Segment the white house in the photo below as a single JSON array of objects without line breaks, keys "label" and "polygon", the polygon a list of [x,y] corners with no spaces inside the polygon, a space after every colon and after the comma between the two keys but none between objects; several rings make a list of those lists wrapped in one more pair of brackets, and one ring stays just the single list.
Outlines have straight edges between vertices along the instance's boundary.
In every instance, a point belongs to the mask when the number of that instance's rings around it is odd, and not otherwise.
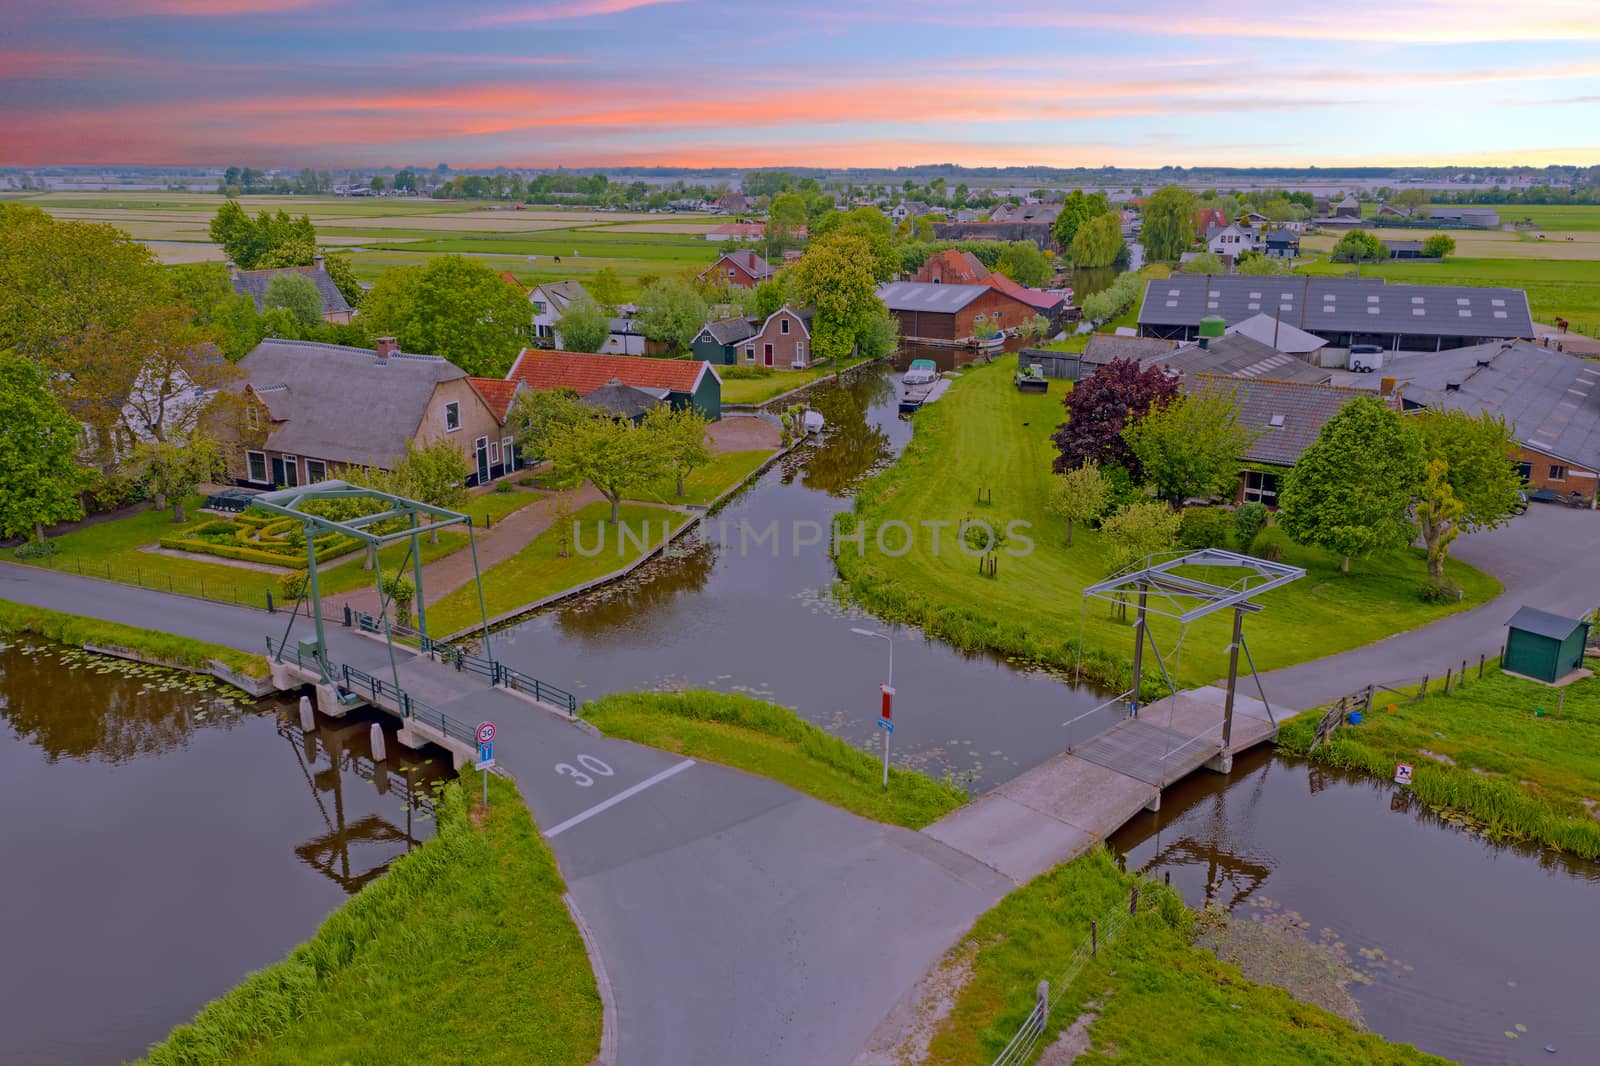
[{"label": "white house", "polygon": [[532,322],[535,337],[560,350],[561,342],[555,331],[555,324],[569,305],[576,300],[591,298],[577,280],[537,285],[529,292],[528,297],[532,310]]},{"label": "white house", "polygon": [[1242,252],[1256,249],[1256,238],[1253,232],[1236,224],[1231,224],[1221,228],[1215,228],[1207,234],[1207,246],[1209,251],[1220,256],[1227,255],[1236,257]]}]

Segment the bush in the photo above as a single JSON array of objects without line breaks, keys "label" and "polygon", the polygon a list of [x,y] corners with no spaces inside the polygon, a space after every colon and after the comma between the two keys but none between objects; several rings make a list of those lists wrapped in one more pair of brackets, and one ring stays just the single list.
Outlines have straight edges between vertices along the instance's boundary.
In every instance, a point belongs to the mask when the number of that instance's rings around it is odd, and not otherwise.
[{"label": "bush", "polygon": [[88,483],[83,491],[83,497],[86,513],[96,513],[114,510],[144,498],[144,491],[136,480],[121,474],[107,474],[97,469],[88,472]]},{"label": "bush", "polygon": [[1261,529],[1250,544],[1249,554],[1267,561],[1280,561],[1289,542],[1287,535],[1276,526],[1268,526]]},{"label": "bush", "polygon": [[297,601],[304,593],[307,583],[307,577],[304,572],[296,571],[279,576],[278,585],[282,599],[287,602]]},{"label": "bush", "polygon": [[1112,513],[1129,503],[1138,501],[1144,495],[1134,483],[1131,475],[1127,469],[1119,464],[1109,464],[1101,467],[1101,472],[1106,478],[1109,485],[1101,517]]},{"label": "bush", "polygon": [[1179,540],[1182,547],[1191,550],[1226,547],[1229,530],[1233,524],[1231,512],[1224,507],[1193,507],[1183,511],[1180,519]]},{"label": "bush", "polygon": [[1459,584],[1447,577],[1441,580],[1430,579],[1421,586],[1419,593],[1423,601],[1432,604],[1443,604],[1459,602],[1463,594],[1463,590]]},{"label": "bush", "polygon": [[503,479],[495,483],[494,491],[498,493],[509,494],[512,490],[512,483]]},{"label": "bush", "polygon": [[1235,543],[1242,546],[1252,545],[1258,533],[1267,525],[1270,515],[1268,508],[1260,502],[1248,502],[1236,509],[1234,516]]},{"label": "bush", "polygon": [[730,365],[718,367],[718,373],[724,380],[733,379],[756,379],[774,376],[775,370],[762,366],[748,366]]}]

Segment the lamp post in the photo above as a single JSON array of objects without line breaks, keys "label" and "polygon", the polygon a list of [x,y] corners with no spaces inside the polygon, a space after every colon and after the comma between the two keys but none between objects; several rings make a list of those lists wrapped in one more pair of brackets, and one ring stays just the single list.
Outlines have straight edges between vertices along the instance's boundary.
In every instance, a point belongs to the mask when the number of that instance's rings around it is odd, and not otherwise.
[{"label": "lamp post", "polygon": [[883,789],[887,790],[890,749],[890,740],[893,730],[891,707],[894,690],[892,682],[893,678],[893,640],[888,634],[856,627],[852,627],[851,632],[855,634],[885,640],[889,647],[888,672],[886,683],[881,686],[882,698],[881,715],[877,725],[883,732]]}]

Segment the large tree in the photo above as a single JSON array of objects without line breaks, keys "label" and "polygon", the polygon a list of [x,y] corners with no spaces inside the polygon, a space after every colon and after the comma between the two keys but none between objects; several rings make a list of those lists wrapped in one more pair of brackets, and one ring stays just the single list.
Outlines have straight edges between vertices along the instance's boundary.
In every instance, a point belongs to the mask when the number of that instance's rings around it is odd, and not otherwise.
[{"label": "large tree", "polygon": [[1074,524],[1095,518],[1104,512],[1110,492],[1109,480],[1096,463],[1086,463],[1062,473],[1052,486],[1046,505],[1050,513],[1064,519],[1066,526],[1066,542],[1069,547],[1073,544]]},{"label": "large tree", "polygon": [[601,352],[610,336],[611,316],[604,307],[589,299],[579,298],[569,303],[558,318],[554,328],[563,350],[579,352],[596,353]]},{"label": "large tree", "polygon": [[1142,213],[1141,238],[1147,261],[1175,261],[1190,247],[1195,237],[1194,227],[1195,199],[1191,193],[1179,186],[1169,185],[1159,189],[1147,199]]},{"label": "large tree", "polygon": [[792,291],[798,300],[816,309],[813,326],[813,353],[819,358],[842,359],[849,356],[861,336],[873,327],[874,318],[883,311],[884,305],[877,295],[871,246],[865,238],[848,234],[835,234],[812,242],[806,253],[793,268]]},{"label": "large tree", "polygon": [[638,302],[639,310],[634,318],[646,339],[670,345],[674,352],[686,352],[705,323],[708,312],[707,303],[693,283],[684,278],[675,277],[657,280],[643,289]]},{"label": "large tree", "polygon": [[518,391],[508,411],[506,423],[523,455],[533,461],[549,456],[552,441],[576,424],[599,416],[597,409],[582,402],[577,391],[568,388],[525,390]]},{"label": "large tree", "polygon": [[527,302],[488,265],[457,255],[436,256],[424,267],[395,268],[385,272],[364,300],[361,319],[369,337],[395,336],[404,351],[443,356],[470,374],[485,377],[503,377],[526,338],[531,321]]},{"label": "large tree", "polygon": [[45,373],[33,362],[11,353],[0,352],[0,463],[0,534],[8,537],[29,535],[42,542],[44,525],[82,517],[78,492],[86,476],[75,460],[79,427],[50,390]]},{"label": "large tree", "polygon": [[1032,241],[1017,241],[1011,243],[1000,257],[995,268],[997,272],[1011,278],[1023,286],[1038,287],[1047,282],[1051,273],[1049,261]]},{"label": "large tree", "polygon": [[829,212],[810,228],[813,245],[820,239],[847,236],[858,237],[866,243],[870,271],[877,282],[887,281],[904,268],[900,255],[893,247],[894,227],[883,213],[875,207],[862,206],[846,212]]},{"label": "large tree", "polygon": [[[461,450],[453,440],[437,440],[419,448],[413,441],[407,441],[407,451],[394,465],[389,482],[391,491],[440,508],[459,509],[467,503],[466,479],[472,471]],[[439,532],[434,528],[431,540],[438,543]]]},{"label": "large tree", "polygon": [[1380,550],[1404,546],[1417,534],[1407,514],[1423,472],[1417,432],[1380,397],[1363,397],[1349,401],[1323,427],[1316,441],[1305,451],[1285,479],[1279,498],[1279,524],[1290,538],[1299,543],[1320,547],[1341,556],[1340,570],[1348,571],[1351,556],[1363,557]]},{"label": "large tree", "polygon": [[1432,235],[1425,239],[1422,250],[1423,257],[1442,259],[1454,254],[1456,250],[1456,243],[1454,238],[1447,234],[1440,233]]},{"label": "large tree", "polygon": [[1124,252],[1125,244],[1122,234],[1120,214],[1114,212],[1106,212],[1088,220],[1079,227],[1068,252],[1074,265],[1083,268],[1098,268],[1112,266]]},{"label": "large tree", "polygon": [[663,403],[646,414],[642,424],[644,429],[655,436],[666,466],[675,479],[677,496],[682,497],[685,491],[685,479],[695,469],[708,463],[712,455],[707,445],[707,419],[693,406],[673,407]]},{"label": "large tree", "polygon": [[210,223],[209,234],[238,267],[245,270],[310,264],[315,254],[316,231],[308,215],[292,219],[283,208],[274,213],[263,210],[252,220],[237,200],[227,199]]},{"label": "large tree", "polygon": [[185,499],[202,483],[224,481],[227,476],[227,452],[222,443],[197,428],[186,437],[175,437],[164,440],[146,440],[137,442],[124,462],[124,467],[151,492],[155,505],[171,504],[173,523],[186,523]]},{"label": "large tree", "polygon": [[1109,212],[1109,204],[1104,193],[1098,192],[1086,195],[1080,190],[1074,190],[1067,194],[1051,230],[1057,245],[1063,250],[1071,248],[1080,227],[1091,219]]},{"label": "large tree", "polygon": [[1151,409],[1173,401],[1178,393],[1177,382],[1159,367],[1143,368],[1134,360],[1118,359],[1104,366],[1067,393],[1064,403],[1069,418],[1052,435],[1059,452],[1053,468],[1059,473],[1090,463],[1124,465],[1138,482],[1144,474],[1123,437],[1123,430],[1144,417]]},{"label": "large tree", "polygon": [[618,522],[620,502],[625,494],[648,485],[667,473],[667,459],[658,437],[622,419],[600,417],[571,424],[550,441],[550,459],[564,478],[576,482],[589,481],[611,503],[611,522]]},{"label": "large tree", "polygon": [[1154,408],[1123,431],[1123,438],[1158,493],[1177,505],[1191,496],[1230,495],[1237,481],[1240,460],[1259,433],[1240,424],[1238,399],[1234,391],[1222,388],[1205,388]]},{"label": "large tree", "polygon": [[291,273],[272,277],[263,298],[263,308],[282,308],[290,312],[303,329],[313,329],[322,322],[322,297],[314,282],[303,274]]},{"label": "large tree", "polygon": [[1474,415],[1452,410],[1428,410],[1412,417],[1427,469],[1416,495],[1415,510],[1427,553],[1430,579],[1444,582],[1444,564],[1451,543],[1459,533],[1497,527],[1508,521],[1519,502],[1522,479],[1515,465],[1518,444],[1505,420],[1485,412]]},{"label": "large tree", "polygon": [[1176,544],[1181,523],[1181,516],[1162,502],[1151,500],[1137,500],[1121,506],[1101,523],[1101,533],[1110,550],[1108,561],[1113,572],[1147,556],[1171,549]]},{"label": "large tree", "polygon": [[1357,229],[1345,234],[1334,247],[1330,258],[1337,262],[1375,262],[1389,258],[1389,250],[1375,234],[1369,231]]}]

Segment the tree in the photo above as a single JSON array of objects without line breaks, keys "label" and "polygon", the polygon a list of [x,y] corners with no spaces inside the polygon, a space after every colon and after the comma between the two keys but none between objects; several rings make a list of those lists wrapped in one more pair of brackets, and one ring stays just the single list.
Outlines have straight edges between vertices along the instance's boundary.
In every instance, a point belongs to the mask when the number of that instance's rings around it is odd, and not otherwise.
[{"label": "tree", "polygon": [[1046,505],[1049,512],[1065,520],[1067,546],[1072,546],[1074,523],[1089,520],[1104,512],[1110,489],[1109,481],[1098,465],[1090,462],[1066,471],[1054,482]]},{"label": "tree", "polygon": [[856,349],[859,355],[866,359],[876,359],[887,358],[900,347],[899,319],[893,314],[884,308],[871,316],[866,325],[856,336]]},{"label": "tree", "polygon": [[1518,448],[1512,430],[1503,419],[1486,413],[1475,415],[1453,410],[1427,410],[1412,418],[1426,467],[1415,505],[1418,522],[1427,551],[1430,580],[1442,584],[1449,543],[1460,533],[1497,527],[1508,521],[1520,500],[1522,480],[1514,463]]},{"label": "tree", "polygon": [[1454,238],[1447,234],[1433,234],[1424,241],[1422,249],[1422,255],[1427,258],[1434,258],[1443,259],[1455,253],[1456,245]]},{"label": "tree", "polygon": [[1296,543],[1318,546],[1341,556],[1340,570],[1348,572],[1350,558],[1408,544],[1416,532],[1408,518],[1409,505],[1422,475],[1418,434],[1380,397],[1363,397],[1349,401],[1323,427],[1316,441],[1305,451],[1285,479],[1280,498],[1279,524]]},{"label": "tree", "polygon": [[410,617],[410,606],[414,602],[417,590],[411,578],[404,573],[396,572],[384,577],[381,584],[381,590],[394,607],[394,620],[397,625],[408,626]]},{"label": "tree", "polygon": [[804,256],[792,268],[792,292],[796,299],[816,309],[813,324],[813,352],[818,358],[841,360],[849,356],[861,335],[872,326],[873,320],[885,307],[876,294],[876,280],[871,268],[873,258],[871,246],[865,238],[848,234],[836,234],[812,241]]},{"label": "tree", "polygon": [[901,258],[893,246],[894,228],[887,217],[877,208],[864,206],[845,212],[830,212],[810,228],[813,247],[819,240],[848,236],[859,238],[866,243],[870,269],[875,280],[880,282],[888,280],[903,269]]},{"label": "tree", "polygon": [[1235,273],[1244,276],[1266,276],[1285,275],[1291,273],[1291,268],[1283,260],[1265,255],[1259,252],[1249,251],[1241,255],[1235,266]]},{"label": "tree", "polygon": [[506,423],[523,455],[535,460],[549,457],[552,441],[578,423],[600,416],[597,409],[583,403],[575,390],[567,388],[544,390],[522,390],[517,393],[507,414]]},{"label": "tree", "polygon": [[761,282],[756,286],[754,292],[755,296],[754,315],[764,320],[777,311],[788,302],[784,283],[775,277]]},{"label": "tree", "polygon": [[1194,216],[1196,210],[1194,196],[1181,187],[1170,184],[1157,190],[1147,199],[1142,215],[1141,239],[1148,260],[1163,261],[1177,260],[1194,242]]},{"label": "tree", "polygon": [[356,276],[349,253],[327,253],[324,257],[323,268],[352,309],[359,307],[365,294]]},{"label": "tree", "polygon": [[282,208],[274,214],[263,209],[253,221],[236,199],[228,199],[208,226],[210,235],[239,268],[248,270],[276,266],[309,265],[315,253],[316,231],[308,215],[294,220]]},{"label": "tree", "polygon": [[665,278],[645,287],[641,294],[635,320],[646,339],[671,345],[675,353],[687,351],[698,333],[705,325],[708,309],[706,302],[692,283],[682,278]]},{"label": "tree", "polygon": [[1237,480],[1240,461],[1258,433],[1239,423],[1239,403],[1234,391],[1208,387],[1155,407],[1123,431],[1125,442],[1160,494],[1176,505],[1190,497],[1229,494]]},{"label": "tree", "polygon": [[613,312],[625,302],[623,286],[619,276],[614,268],[608,266],[599,269],[590,280],[587,289],[594,301],[609,312]]},{"label": "tree", "polygon": [[1209,251],[1199,253],[1189,260],[1181,265],[1181,270],[1188,274],[1206,274],[1210,275],[1227,273],[1227,269],[1222,263],[1220,257]]},{"label": "tree", "polygon": [[1426,206],[1430,198],[1429,194],[1425,189],[1412,188],[1403,190],[1391,197],[1389,201],[1392,205],[1402,208],[1414,213]]},{"label": "tree", "polygon": [[769,206],[767,216],[767,236],[774,241],[785,241],[796,235],[798,230],[807,223],[807,203],[805,198],[800,192],[782,192],[774,197]]},{"label": "tree", "polygon": [[1104,366],[1067,393],[1064,403],[1069,418],[1052,435],[1059,452],[1053,468],[1059,473],[1093,462],[1103,466],[1114,464],[1126,467],[1137,482],[1143,480],[1143,472],[1123,437],[1123,429],[1144,417],[1151,409],[1172,402],[1179,392],[1176,380],[1159,367],[1142,368],[1135,360],[1117,359]]},{"label": "tree", "polygon": [[1114,212],[1106,212],[1087,220],[1079,227],[1070,247],[1069,254],[1075,267],[1098,268],[1112,266],[1124,252],[1125,244],[1122,234],[1120,214]]},{"label": "tree", "polygon": [[1388,258],[1388,249],[1375,234],[1369,231],[1357,229],[1345,234],[1335,246],[1332,253],[1332,260],[1338,262],[1372,262]]},{"label": "tree", "polygon": [[270,281],[263,298],[263,308],[283,308],[289,311],[303,328],[314,329],[322,320],[322,296],[310,278],[297,273],[274,276]]},{"label": "tree", "polygon": [[[389,481],[389,491],[441,508],[459,509],[467,502],[466,479],[472,471],[460,448],[451,440],[441,439],[420,447],[408,439],[406,454],[395,463]],[[438,544],[439,531],[434,528],[431,541]]]},{"label": "tree", "polygon": [[527,335],[531,322],[527,301],[489,266],[459,255],[434,256],[426,266],[393,268],[383,274],[363,302],[361,319],[369,337],[394,336],[405,351],[442,356],[473,376],[503,377]]},{"label": "tree", "polygon": [[83,510],[77,494],[87,475],[75,462],[79,426],[50,391],[46,375],[35,363],[14,354],[0,352],[0,461],[0,533],[7,537],[31,535],[36,542],[42,542],[44,525],[80,518]]},{"label": "tree", "polygon": [[1032,241],[1016,241],[1009,245],[996,264],[996,271],[1025,286],[1038,287],[1046,283],[1051,273],[1049,264],[1044,255]]},{"label": "tree", "polygon": [[675,476],[677,496],[683,497],[685,489],[685,479],[693,470],[710,461],[710,452],[706,445],[706,420],[700,412],[691,406],[675,408],[664,404],[650,410],[643,420],[642,427],[657,438],[657,445],[668,469]]},{"label": "tree", "polygon": [[1109,548],[1109,569],[1113,572],[1150,555],[1171,549],[1176,542],[1181,524],[1181,516],[1161,501],[1142,500],[1124,504],[1102,522],[1101,532]]},{"label": "tree", "polygon": [[382,192],[387,186],[386,179],[381,175],[373,175],[369,182],[370,188],[375,192]]},{"label": "tree", "polygon": [[393,188],[398,191],[414,192],[416,188],[416,175],[411,169],[403,169],[395,174],[393,181]]},{"label": "tree", "polygon": [[577,482],[588,481],[611,503],[611,522],[618,523],[620,501],[627,492],[649,485],[667,473],[666,459],[657,437],[624,420],[603,416],[572,424],[554,435],[550,442],[550,459],[565,477]]},{"label": "tree", "polygon": [[1081,190],[1074,190],[1065,197],[1060,211],[1052,228],[1052,233],[1058,248],[1069,249],[1073,243],[1080,226],[1091,219],[1104,214],[1110,209],[1105,194],[1098,192],[1086,196]]},{"label": "tree", "polygon": [[563,350],[581,352],[601,352],[610,336],[611,315],[605,309],[592,300],[579,298],[569,303],[557,320],[555,330]]},{"label": "tree", "polygon": [[227,479],[227,455],[222,443],[197,428],[185,437],[173,437],[163,440],[136,441],[123,466],[150,491],[156,508],[170,503],[173,523],[186,523],[185,500],[202,483],[220,481]]}]

